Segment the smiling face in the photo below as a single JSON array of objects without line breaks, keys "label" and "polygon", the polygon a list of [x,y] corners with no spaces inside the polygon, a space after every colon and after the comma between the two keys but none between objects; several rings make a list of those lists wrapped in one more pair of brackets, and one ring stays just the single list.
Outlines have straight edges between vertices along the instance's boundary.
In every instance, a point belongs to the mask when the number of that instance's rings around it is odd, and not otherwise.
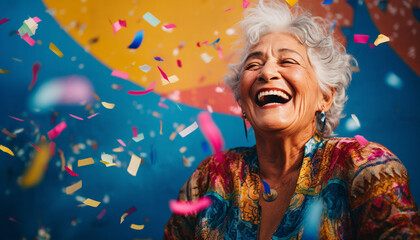
[{"label": "smiling face", "polygon": [[240,82],[240,102],[247,118],[250,122],[257,134],[279,134],[292,136],[298,134],[313,135],[316,129],[315,122],[315,115],[316,111],[320,111],[323,104],[326,112],[329,106],[324,98],[318,84],[316,74],[308,59],[306,46],[302,45],[297,39],[288,33],[276,32],[263,36],[257,44],[251,48],[246,60]]}]

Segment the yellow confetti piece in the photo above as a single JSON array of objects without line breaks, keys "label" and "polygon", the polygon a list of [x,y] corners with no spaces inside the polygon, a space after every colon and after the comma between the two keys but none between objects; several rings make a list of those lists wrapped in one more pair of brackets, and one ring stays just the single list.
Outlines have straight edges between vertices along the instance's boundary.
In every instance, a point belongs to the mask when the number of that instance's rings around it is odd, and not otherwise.
[{"label": "yellow confetti piece", "polygon": [[111,103],[103,102],[100,103],[106,108],[109,109],[113,109],[115,105],[116,104]]},{"label": "yellow confetti piece", "polygon": [[299,0],[286,0],[287,3],[291,6],[292,6]]},{"label": "yellow confetti piece", "polygon": [[130,228],[137,230],[141,230],[144,229],[144,225],[141,225],[131,224]]},{"label": "yellow confetti piece", "polygon": [[77,182],[76,183],[71,185],[67,187],[66,188],[65,190],[66,194],[71,195],[69,194],[73,194],[76,191],[80,189],[82,186],[82,180],[81,180]]},{"label": "yellow confetti piece", "polygon": [[121,217],[120,224],[123,222],[125,218],[128,214],[129,213],[124,213]]},{"label": "yellow confetti piece", "polygon": [[170,136],[169,137],[169,138],[172,142],[175,138],[177,134],[176,132],[172,132]]},{"label": "yellow confetti piece", "polygon": [[161,114],[155,111],[153,113],[152,111],[152,116],[156,117],[157,118],[161,118],[162,117]]},{"label": "yellow confetti piece", "polygon": [[379,34],[377,38],[374,43],[375,47],[376,46],[382,43],[390,41],[390,38],[382,34]]},{"label": "yellow confetti piece", "polygon": [[105,161],[101,161],[103,160],[99,161],[102,163],[107,167],[116,166],[116,164],[114,163],[109,163]]},{"label": "yellow confetti piece", "polygon": [[120,146],[121,147],[118,147],[111,150],[114,152],[123,152],[124,150],[124,148]]},{"label": "yellow confetti piece", "polygon": [[0,73],[11,73],[11,71],[7,71],[7,70],[0,69]]},{"label": "yellow confetti piece", "polygon": [[78,167],[89,165],[94,164],[94,162],[93,158],[88,158],[84,159],[78,160]]},{"label": "yellow confetti piece", "polygon": [[12,156],[14,156],[14,153],[8,148],[2,145],[0,145],[0,150],[2,150],[2,151],[7,153],[11,155]]},{"label": "yellow confetti piece", "polygon": [[62,57],[63,57],[63,53],[56,47],[58,46],[56,46],[51,42],[50,41],[49,49],[53,51],[57,56]]},{"label": "yellow confetti piece", "polygon": [[99,206],[99,205],[101,202],[93,200],[89,198],[87,198],[83,203],[86,205],[93,207],[95,207]]},{"label": "yellow confetti piece", "polygon": [[163,78],[161,78],[162,84],[163,86],[168,84],[178,82],[179,80],[179,78],[175,75],[173,75],[167,78],[169,79],[167,80]]},{"label": "yellow confetti piece", "polygon": [[160,135],[163,135],[162,128],[162,120],[160,120]]},{"label": "yellow confetti piece", "polygon": [[43,177],[48,163],[50,159],[50,151],[49,146],[46,142],[44,135],[41,140],[41,144],[39,146],[39,151],[35,151],[35,155],[28,166],[23,175],[18,179],[18,183],[21,187],[28,188],[36,186],[41,181]]}]

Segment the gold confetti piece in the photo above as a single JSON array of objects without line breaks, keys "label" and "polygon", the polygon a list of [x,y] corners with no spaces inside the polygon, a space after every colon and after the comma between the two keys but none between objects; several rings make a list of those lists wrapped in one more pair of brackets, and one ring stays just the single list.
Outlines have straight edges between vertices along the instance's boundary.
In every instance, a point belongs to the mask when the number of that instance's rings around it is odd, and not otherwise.
[{"label": "gold confetti piece", "polygon": [[99,206],[99,205],[101,202],[93,200],[89,198],[87,198],[83,203],[86,205],[93,207],[95,207]]},{"label": "gold confetti piece", "polygon": [[163,86],[168,84],[178,82],[179,80],[179,78],[175,75],[173,75],[167,78],[169,79],[167,80],[163,78],[161,78],[162,84]]},{"label": "gold confetti piece", "polygon": [[298,0],[286,0],[287,3],[291,6],[295,5]]},{"label": "gold confetti piece", "polygon": [[24,62],[22,60],[15,58],[12,57],[11,59],[19,62]]},{"label": "gold confetti piece", "polygon": [[61,159],[62,167],[62,171],[66,170],[65,169],[64,166],[65,168],[65,159],[63,151],[60,149],[58,149],[59,154]]},{"label": "gold confetti piece", "polygon": [[0,150],[2,150],[2,151],[7,153],[11,155],[12,156],[14,156],[14,153],[8,148],[2,145],[0,145]]},{"label": "gold confetti piece", "polygon": [[125,218],[128,214],[129,213],[124,213],[121,217],[120,224],[123,222]]},{"label": "gold confetti piece", "polygon": [[162,117],[161,114],[155,111],[151,113],[153,114],[152,115],[157,118],[161,118]]},{"label": "gold confetti piece", "polygon": [[69,194],[73,194],[76,191],[80,189],[82,186],[82,180],[79,181],[67,187],[66,188],[65,190],[66,194],[71,195]]},{"label": "gold confetti piece", "polygon": [[111,103],[103,102],[100,103],[106,108],[109,109],[113,109],[115,105],[116,104]]},{"label": "gold confetti piece", "polygon": [[78,160],[78,167],[89,165],[94,164],[94,162],[93,158],[88,158],[84,159]]},{"label": "gold confetti piece", "polygon": [[183,157],[184,166],[187,166],[188,168],[189,164],[189,163],[186,157],[185,156],[181,156]]},{"label": "gold confetti piece", "polygon": [[176,132],[172,132],[170,136],[169,137],[169,138],[172,142],[175,138],[177,134]]},{"label": "gold confetti piece", "polygon": [[186,125],[182,124],[178,126],[176,130],[176,132],[178,132],[182,131],[185,127],[185,126]]},{"label": "gold confetti piece", "polygon": [[93,93],[93,96],[96,100],[97,101],[99,102],[100,101],[100,97],[95,93]]},{"label": "gold confetti piece", "polygon": [[116,166],[116,164],[114,163],[109,163],[105,161],[100,160],[101,164],[102,163],[107,167]]},{"label": "gold confetti piece", "polygon": [[144,225],[141,225],[131,224],[130,228],[137,230],[141,230],[144,229]]},{"label": "gold confetti piece", "polygon": [[11,71],[7,71],[7,70],[0,69],[0,73],[11,73]]},{"label": "gold confetti piece", "polygon": [[63,53],[51,42],[50,41],[49,49],[53,51],[57,56],[62,57],[63,57]]},{"label": "gold confetti piece", "polygon": [[13,138],[16,138],[16,135],[10,132],[5,128],[1,130],[3,131],[2,132],[7,135]]},{"label": "gold confetti piece", "polygon": [[377,38],[374,43],[375,47],[376,46],[382,43],[390,41],[390,38],[382,34],[379,34]]},{"label": "gold confetti piece", "polygon": [[163,135],[162,128],[162,120],[160,120],[160,135]]},{"label": "gold confetti piece", "polygon": [[133,155],[132,153],[131,158],[129,165],[127,169],[128,173],[129,173],[133,176],[136,176],[138,169],[141,163],[142,159],[134,154]]},{"label": "gold confetti piece", "polygon": [[111,150],[114,152],[123,152],[124,150],[124,148],[120,146],[121,147],[118,147]]}]

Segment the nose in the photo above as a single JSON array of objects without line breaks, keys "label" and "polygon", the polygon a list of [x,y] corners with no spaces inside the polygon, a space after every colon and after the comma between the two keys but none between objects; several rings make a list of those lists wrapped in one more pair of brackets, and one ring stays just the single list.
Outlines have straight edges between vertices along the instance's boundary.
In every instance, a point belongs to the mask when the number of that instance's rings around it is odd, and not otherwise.
[{"label": "nose", "polygon": [[279,71],[277,63],[273,61],[267,61],[261,69],[260,74],[258,80],[261,81],[279,80],[281,77],[281,75]]}]

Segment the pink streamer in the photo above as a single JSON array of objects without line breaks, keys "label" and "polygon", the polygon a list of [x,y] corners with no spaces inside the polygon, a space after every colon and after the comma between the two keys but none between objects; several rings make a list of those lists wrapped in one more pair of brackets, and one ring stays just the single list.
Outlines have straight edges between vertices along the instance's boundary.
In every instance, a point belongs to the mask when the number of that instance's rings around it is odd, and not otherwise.
[{"label": "pink streamer", "polygon": [[102,211],[98,214],[97,219],[99,220],[105,215],[106,211],[106,209],[102,209]]},{"label": "pink streamer", "polygon": [[206,112],[201,112],[198,116],[198,122],[200,129],[212,148],[213,153],[216,153],[220,151],[224,148],[224,140],[221,133],[219,129],[214,122],[212,118],[210,113]]},{"label": "pink streamer", "polygon": [[126,93],[133,95],[143,95],[153,91],[155,89],[147,89],[149,90],[141,91],[129,91]]},{"label": "pink streamer", "polygon": [[10,117],[16,120],[21,121],[25,121],[23,120],[9,115],[9,117]]},{"label": "pink streamer", "polygon": [[100,113],[96,113],[94,114],[93,114],[87,117],[89,119],[93,118],[94,117]]},{"label": "pink streamer", "polygon": [[167,76],[159,66],[157,66],[163,78],[169,82],[169,80]]},{"label": "pink streamer", "polygon": [[117,140],[122,146],[126,147],[126,145],[121,139],[117,139]]},{"label": "pink streamer", "polygon": [[186,201],[170,200],[169,202],[169,206],[172,212],[176,214],[185,215],[191,215],[205,209],[209,207],[212,203],[211,199],[209,197],[205,196],[206,197],[201,198],[196,201],[189,201],[191,202]]},{"label": "pink streamer", "polygon": [[29,87],[29,90],[31,90],[36,82],[40,68],[41,68],[41,64],[39,62],[35,62],[32,67],[32,80]]},{"label": "pink streamer", "polygon": [[64,122],[59,123],[58,125],[48,132],[48,136],[50,139],[51,140],[59,136],[59,135],[63,130],[67,128],[67,124]]},{"label": "pink streamer", "polygon": [[70,116],[76,119],[80,120],[84,120],[84,119],[75,115],[71,114],[69,114]]},{"label": "pink streamer", "polygon": [[169,108],[166,104],[160,102],[159,101],[158,106],[166,109],[170,109]]},{"label": "pink streamer", "polygon": [[22,39],[23,39],[31,46],[32,46],[36,43],[34,39],[31,38],[28,34],[29,33],[25,33],[22,37],[21,35]]},{"label": "pink streamer", "polygon": [[364,44],[368,42],[369,36],[369,35],[354,34],[354,42],[357,43],[362,43]]},{"label": "pink streamer", "polygon": [[138,136],[138,132],[136,127],[133,126],[132,129],[133,133],[133,137],[136,138]]},{"label": "pink streamer", "polygon": [[64,167],[68,173],[72,176],[74,176],[78,177],[79,175],[74,172],[69,168],[66,166]]},{"label": "pink streamer", "polygon": [[128,79],[129,75],[128,73],[119,71],[117,70],[113,70],[111,74],[113,76],[118,77],[124,79]]},{"label": "pink streamer", "polygon": [[168,24],[163,26],[167,29],[176,28],[176,25],[174,24]]},{"label": "pink streamer", "polygon": [[367,144],[368,142],[364,137],[360,135],[356,135],[355,138],[359,143],[362,147],[363,146]]}]

